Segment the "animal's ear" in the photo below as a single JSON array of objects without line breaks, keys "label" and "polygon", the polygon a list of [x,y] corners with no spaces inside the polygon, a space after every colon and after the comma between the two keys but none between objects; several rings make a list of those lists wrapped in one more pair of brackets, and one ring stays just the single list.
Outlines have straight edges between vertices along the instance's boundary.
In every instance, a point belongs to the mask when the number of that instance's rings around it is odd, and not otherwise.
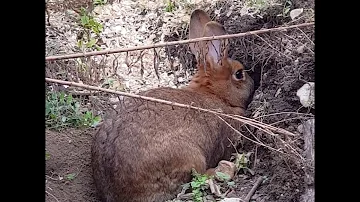
[{"label": "animal's ear", "polygon": [[[220,40],[204,41],[205,45],[201,46],[205,49],[204,52],[208,54],[206,54],[206,58],[208,61],[211,60],[216,63],[222,59],[220,58],[227,57],[228,57],[228,39],[223,39],[225,40]],[[203,37],[207,37],[225,35],[227,34],[223,26],[217,22],[211,21],[206,24],[204,28]]]},{"label": "animal's ear", "polygon": [[[198,9],[197,9],[192,12],[190,20],[189,39],[193,39],[202,37],[204,32],[205,25],[209,22],[211,21],[211,20],[207,13],[202,10]],[[200,49],[201,51],[200,44],[201,43],[192,43],[190,44],[189,44],[191,51],[195,56],[198,60]]]}]

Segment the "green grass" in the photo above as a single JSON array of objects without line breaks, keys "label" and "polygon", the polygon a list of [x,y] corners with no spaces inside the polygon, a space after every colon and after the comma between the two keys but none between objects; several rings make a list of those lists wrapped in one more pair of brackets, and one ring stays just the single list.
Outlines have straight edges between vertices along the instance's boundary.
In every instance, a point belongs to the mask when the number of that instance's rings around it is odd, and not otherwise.
[{"label": "green grass", "polygon": [[80,102],[74,98],[70,95],[68,95],[63,92],[46,92],[46,104],[45,119],[46,127],[49,129],[61,130],[62,129],[71,127],[75,128],[88,127],[93,127],[97,125],[101,120],[100,116],[94,116],[91,111],[82,111],[80,106]]}]

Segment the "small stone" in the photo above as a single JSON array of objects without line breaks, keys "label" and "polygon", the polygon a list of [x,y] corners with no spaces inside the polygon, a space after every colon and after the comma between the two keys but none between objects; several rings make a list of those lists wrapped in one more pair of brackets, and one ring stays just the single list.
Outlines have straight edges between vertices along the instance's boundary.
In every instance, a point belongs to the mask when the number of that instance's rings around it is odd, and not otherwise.
[{"label": "small stone", "polygon": [[98,15],[101,15],[103,10],[103,8],[99,6],[98,6],[94,8],[93,11],[95,13]]},{"label": "small stone", "polygon": [[179,77],[178,80],[179,83],[181,83],[185,81],[186,80],[182,77]]},{"label": "small stone", "polygon": [[294,65],[298,65],[299,63],[299,59],[298,58],[294,61]]},{"label": "small stone", "polygon": [[111,103],[115,103],[119,101],[120,100],[116,97],[110,97],[109,100]]},{"label": "small stone", "polygon": [[296,95],[299,97],[300,101],[300,103],[305,107],[310,107],[315,108],[315,95],[314,97],[315,91],[315,83],[313,82],[309,82],[305,84],[297,91]]},{"label": "small stone", "polygon": [[300,54],[304,52],[305,44],[300,46],[295,50]]}]

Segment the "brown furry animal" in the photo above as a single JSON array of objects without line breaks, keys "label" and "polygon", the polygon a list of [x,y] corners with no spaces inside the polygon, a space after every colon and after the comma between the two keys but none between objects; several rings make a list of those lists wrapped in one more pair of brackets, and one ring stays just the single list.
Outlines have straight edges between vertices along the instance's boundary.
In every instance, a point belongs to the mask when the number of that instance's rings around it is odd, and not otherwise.
[{"label": "brown furry animal", "polygon": [[[229,158],[234,149],[229,140],[234,140],[235,132],[213,114],[151,102],[142,101],[129,98],[118,108],[118,115],[105,120],[95,136],[92,148],[92,165],[95,184],[103,201],[112,202],[160,202],[174,198],[181,189],[180,185],[191,180],[191,170],[195,169],[198,173],[204,173],[209,169],[216,167],[220,160]],[[152,89],[141,93],[142,95],[200,107],[210,109],[220,110],[225,113],[244,115],[247,106],[254,90],[254,83],[250,76],[245,72],[243,65],[239,62],[228,58],[226,49],[227,41],[223,44],[218,40],[189,45],[198,60],[198,71],[188,86],[181,89],[165,88]],[[190,39],[205,36],[222,35],[226,34],[224,28],[219,24],[210,20],[209,16],[203,10],[196,10],[191,14],[190,27]],[[235,128],[241,123],[228,120]]]}]

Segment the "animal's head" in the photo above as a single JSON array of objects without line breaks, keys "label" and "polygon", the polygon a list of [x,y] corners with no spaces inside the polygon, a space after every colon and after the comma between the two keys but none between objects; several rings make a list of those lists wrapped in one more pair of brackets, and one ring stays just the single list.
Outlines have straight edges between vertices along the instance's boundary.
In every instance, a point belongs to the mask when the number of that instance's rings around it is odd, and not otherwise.
[{"label": "animal's head", "polygon": [[[222,40],[203,41],[190,44],[190,49],[196,58],[198,71],[190,83],[189,87],[194,90],[198,91],[202,91],[213,94],[224,100],[229,106],[246,108],[252,97],[254,89],[254,80],[249,76],[244,67],[241,63],[228,57],[228,40],[226,39]],[[208,15],[203,11],[198,9],[192,12],[190,23],[190,27],[189,38],[192,39],[203,37],[207,37],[225,35],[227,34],[223,26],[216,22],[212,21]]]}]

